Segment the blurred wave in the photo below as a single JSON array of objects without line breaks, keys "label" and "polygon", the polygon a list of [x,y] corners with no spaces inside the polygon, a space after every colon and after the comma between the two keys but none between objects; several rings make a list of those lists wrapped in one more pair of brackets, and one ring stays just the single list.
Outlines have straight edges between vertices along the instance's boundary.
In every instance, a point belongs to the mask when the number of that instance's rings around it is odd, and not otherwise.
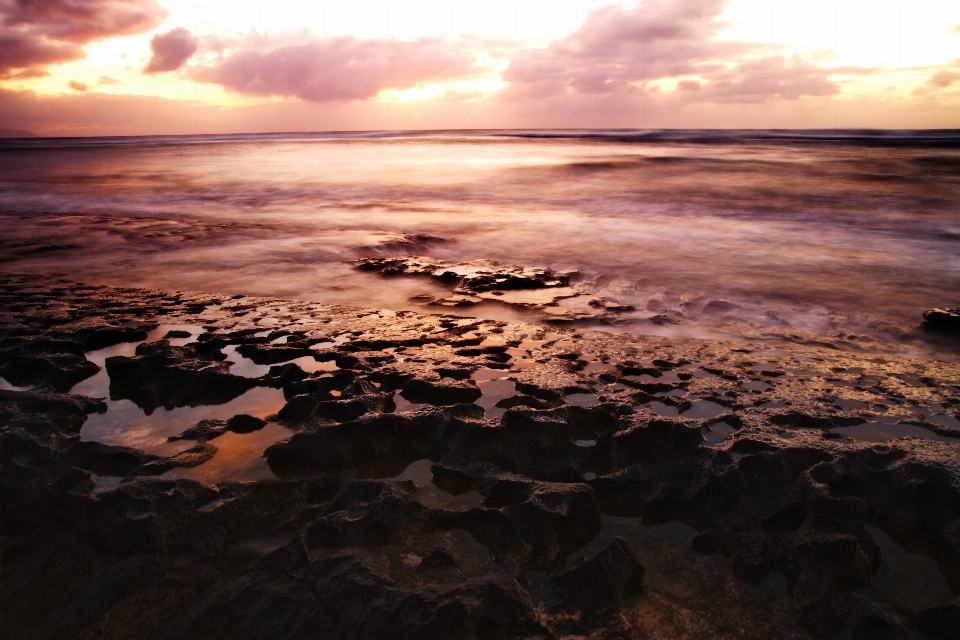
[{"label": "blurred wave", "polygon": [[[347,261],[373,253],[420,253],[447,260],[482,259],[579,271],[582,286],[635,309],[610,329],[676,335],[734,337],[771,335],[787,340],[812,335],[847,345],[872,343],[915,348],[922,311],[933,306],[960,306],[960,131],[386,131],[382,132],[17,140],[0,142],[0,270],[51,273],[109,283],[307,298],[367,307],[418,308],[411,296],[440,287],[425,281],[379,278],[353,270]],[[487,304],[462,312],[501,318],[527,317],[515,308]],[[409,237],[439,238],[443,242],[410,243]]]}]

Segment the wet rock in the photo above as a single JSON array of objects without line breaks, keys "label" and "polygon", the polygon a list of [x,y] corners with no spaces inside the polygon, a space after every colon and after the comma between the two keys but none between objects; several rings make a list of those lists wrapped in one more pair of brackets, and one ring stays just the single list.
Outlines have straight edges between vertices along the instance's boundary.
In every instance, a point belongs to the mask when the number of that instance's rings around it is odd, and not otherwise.
[{"label": "wet rock", "polygon": [[398,414],[371,413],[340,424],[313,421],[307,424],[306,428],[286,440],[271,446],[265,453],[267,461],[274,473],[281,477],[309,476],[354,469],[365,475],[377,477],[389,477],[398,474],[412,461],[429,457],[438,458],[450,442],[470,426],[461,417],[475,417],[482,409],[473,405],[459,405],[451,407]]},{"label": "wet rock", "polygon": [[442,378],[451,378],[459,381],[469,379],[473,371],[472,369],[460,368],[439,368],[434,371]]},{"label": "wet rock", "polygon": [[84,358],[82,354],[42,352],[34,355],[7,350],[0,355],[0,375],[15,386],[45,386],[55,391],[65,392],[77,383],[97,373],[100,367]]},{"label": "wet rock", "polygon": [[160,458],[144,465],[137,471],[137,475],[160,475],[171,469],[180,467],[185,468],[196,467],[206,462],[215,455],[218,449],[215,445],[207,442],[199,442],[196,446],[168,458]]},{"label": "wet rock", "polygon": [[359,260],[354,263],[358,269],[366,271],[375,271],[385,275],[424,275],[445,283],[456,283],[458,290],[474,292],[519,289],[533,289],[551,287],[561,287],[569,285],[569,275],[564,273],[555,273],[550,270],[526,267],[504,266],[481,260],[468,263],[455,263],[422,257],[405,257],[401,258],[372,258]]},{"label": "wet rock", "polygon": [[926,636],[934,640],[949,640],[960,637],[960,605],[954,604],[949,604],[926,609],[917,614],[917,628]]},{"label": "wet rock", "polygon": [[432,246],[454,242],[453,240],[441,237],[423,233],[416,234],[399,234],[374,246],[366,247],[361,247],[360,250],[373,251],[389,255],[411,255],[419,253],[425,249]]},{"label": "wet rock", "polygon": [[485,489],[484,507],[460,513],[444,513],[441,522],[445,528],[462,528],[470,531],[486,542],[518,556],[519,562],[538,570],[551,570],[564,561],[568,555],[585,544],[599,533],[601,523],[599,510],[591,488],[587,484],[538,482],[517,475],[498,473],[481,482],[488,485]]},{"label": "wet rock", "polygon": [[282,421],[292,423],[300,423],[306,421],[317,407],[319,403],[315,396],[306,394],[299,394],[288,399],[287,403],[279,410],[278,415]]},{"label": "wet rock", "polygon": [[401,372],[389,367],[385,367],[370,373],[367,377],[372,382],[379,383],[381,391],[394,391],[402,388],[415,377],[414,374]]},{"label": "wet rock", "polygon": [[[574,285],[575,272],[556,272],[546,268],[505,265],[483,260],[461,263],[445,261],[419,256],[365,258],[354,262],[356,269],[375,272],[383,276],[415,276],[428,277],[439,283],[453,287],[452,295],[440,298],[426,295],[425,300],[430,304],[449,307],[468,307],[486,301],[493,301],[542,312],[548,322],[572,322],[584,320],[612,321],[618,313],[633,310],[632,306],[597,297]],[[558,305],[572,300],[573,304],[564,309]]]},{"label": "wet rock", "polygon": [[435,548],[428,553],[422,560],[419,566],[425,569],[442,569],[451,567],[456,564],[454,557],[445,549],[441,548]]},{"label": "wet rock", "polygon": [[137,449],[106,445],[96,442],[77,442],[66,450],[66,456],[70,464],[84,470],[103,476],[125,476],[136,475],[138,470],[146,464],[159,460],[159,456],[147,454]]},{"label": "wet rock", "polygon": [[559,406],[565,402],[565,397],[563,391],[555,389],[543,388],[536,385],[518,382],[515,388],[522,393],[532,396],[543,401],[552,406]]},{"label": "wet rock", "polygon": [[[155,329],[157,325],[148,323],[137,323],[141,326],[131,327],[85,327],[69,333],[65,332],[61,335],[69,336],[69,339],[75,339],[83,343],[85,351],[94,351],[126,342],[138,342],[144,340],[148,337],[148,331]],[[55,336],[58,332],[52,332]]]},{"label": "wet rock", "polygon": [[4,469],[0,478],[9,482],[4,490],[10,499],[19,493],[15,490],[19,480],[37,476],[38,469],[51,462],[59,451],[79,441],[79,432],[86,415],[103,409],[103,405],[97,401],[79,396],[66,396],[42,392],[19,392],[0,390],[0,468]]},{"label": "wet rock", "polygon": [[611,452],[617,467],[623,468],[639,463],[649,464],[667,460],[674,460],[686,457],[695,457],[700,446],[704,442],[699,428],[690,427],[682,422],[660,419],[648,421],[638,417],[631,419],[625,419],[621,426],[621,430],[613,435]]},{"label": "wet rock", "polygon": [[239,414],[228,419],[225,426],[227,430],[240,434],[250,433],[261,429],[267,424],[267,420],[244,414]]},{"label": "wet rock", "polygon": [[960,309],[933,308],[924,312],[924,326],[929,329],[941,332],[956,333],[960,332]]},{"label": "wet rock", "polygon": [[711,300],[702,307],[702,312],[706,315],[722,315],[738,311],[742,309],[740,305],[724,300]]},{"label": "wet rock", "polygon": [[783,414],[777,414],[770,417],[770,421],[774,424],[794,428],[827,429],[838,427],[857,425],[867,421],[859,416],[816,416],[794,411]]},{"label": "wet rock", "polygon": [[226,421],[220,420],[202,420],[196,425],[175,436],[168,437],[169,442],[184,440],[194,440],[198,442],[205,442],[218,437],[229,431],[241,434],[254,432],[262,428],[267,424],[266,420],[243,414],[239,414]]},{"label": "wet rock", "polygon": [[352,398],[345,398],[337,400],[323,400],[318,403],[312,414],[315,418],[331,420],[337,422],[345,422],[356,419],[368,413],[377,413],[392,412],[395,408],[392,394],[368,393]]},{"label": "wet rock", "polygon": [[176,407],[226,403],[257,385],[255,380],[231,375],[227,364],[219,360],[202,358],[191,347],[173,347],[164,341],[139,345],[135,357],[116,356],[106,359],[105,363],[110,379],[110,393],[112,399],[131,399],[148,414],[161,405],[168,410]]},{"label": "wet rock", "polygon": [[566,609],[580,611],[582,620],[594,625],[603,615],[620,607],[629,599],[642,593],[645,569],[623,538],[617,536],[603,549],[591,557],[582,559],[554,579],[563,597],[561,606]]},{"label": "wet rock", "polygon": [[303,542],[309,549],[337,549],[354,546],[380,547],[422,534],[430,525],[430,512],[399,487],[391,483],[373,480],[347,481],[330,503],[324,508],[321,516],[308,524],[303,531]]},{"label": "wet rock", "polygon": [[[210,484],[161,480],[147,475],[212,460],[216,434],[262,429],[264,421],[244,415],[194,426],[197,447],[168,458],[79,439],[86,414],[106,409],[95,401],[53,393],[0,391],[0,608],[9,637],[498,637],[627,636],[643,633],[632,616],[654,600],[632,601],[642,586],[641,554],[673,553],[645,533],[643,549],[625,534],[596,553],[569,563],[608,526],[633,530],[619,519],[641,516],[644,533],[659,525],[692,529],[690,548],[700,554],[721,553],[728,561],[699,557],[683,567],[689,580],[717,580],[707,603],[660,598],[655,609],[677,619],[721,612],[731,593],[762,593],[813,638],[954,637],[953,603],[909,613],[863,595],[877,581],[883,557],[869,527],[878,527],[906,550],[932,559],[954,593],[960,592],[960,490],[955,443],[909,438],[876,443],[820,436],[855,420],[920,421],[919,413],[954,414],[960,370],[953,363],[874,358],[813,345],[787,344],[788,358],[758,366],[755,355],[716,342],[564,333],[561,344],[541,326],[383,312],[262,299],[226,300],[221,310],[207,310],[211,296],[93,289],[78,295],[27,288],[13,275],[0,288],[0,303],[30,306],[29,314],[0,306],[0,348],[8,357],[82,356],[88,344],[79,331],[139,326],[144,310],[209,327],[196,343],[176,348],[164,342],[139,348],[133,377],[107,369],[118,384],[180,400],[202,371],[223,372],[225,345],[247,345],[262,358],[283,357],[314,344],[331,343],[313,357],[354,368],[310,375],[284,364],[256,383],[279,387],[305,429],[267,449],[267,461],[280,481]],[[445,405],[448,384],[475,397],[478,387],[464,382],[473,371],[512,367],[498,361],[518,347],[537,354],[536,365],[508,372],[518,394],[498,404],[508,410],[490,421],[476,404]],[[643,404],[656,400],[683,409],[696,396],[723,406],[723,415],[665,419]],[[741,390],[740,379],[780,376],[757,402]],[[434,400],[402,413],[389,413],[393,391],[419,399],[434,394]],[[556,285],[506,290],[479,278],[477,295],[536,293]],[[279,323],[268,337],[245,315],[266,307]],[[771,610],[743,604],[737,622],[745,630]],[[700,435],[721,419],[727,438],[705,448]],[[844,386],[864,409],[836,408],[836,389]],[[616,368],[599,374],[580,362],[610,362]],[[597,395],[596,404],[572,405],[579,392]],[[470,283],[464,273],[436,278]],[[723,573],[696,573],[708,565]],[[286,334],[287,345],[268,344]]]},{"label": "wet rock", "polygon": [[477,386],[467,383],[454,383],[443,381],[436,382],[422,379],[413,379],[402,388],[401,395],[410,402],[444,406],[458,404],[471,403],[482,397],[482,392]]},{"label": "wet rock", "polygon": [[298,382],[308,377],[308,374],[295,364],[291,363],[277,366],[272,366],[264,377],[265,384],[275,388],[281,388],[292,383]]},{"label": "wet rock", "polygon": [[[434,638],[497,638],[522,637],[539,631],[532,599],[513,579],[493,574],[460,581],[456,584],[439,584],[427,589],[404,588],[385,575],[376,557],[358,548],[349,548],[309,561],[297,559],[295,567],[283,567],[285,573],[297,573],[307,576],[307,585],[321,603],[336,603],[335,613],[324,607],[301,626],[305,633],[327,635],[341,629],[350,629],[350,636],[361,638],[389,637],[401,639]],[[261,602],[272,600],[269,594],[257,597],[257,592],[249,587],[235,597],[241,602]],[[383,604],[373,612],[368,605],[372,600]]]},{"label": "wet rock", "polygon": [[521,395],[517,395],[509,398],[505,398],[495,403],[496,407],[507,409],[518,407],[525,407],[535,409],[550,409],[555,405],[531,396]]},{"label": "wet rock", "polygon": [[695,535],[691,543],[691,550],[704,555],[710,555],[718,553],[720,551],[718,543],[713,535],[708,532],[702,532]]},{"label": "wet rock", "polygon": [[288,345],[271,345],[247,344],[238,347],[236,352],[259,365],[272,365],[297,359],[303,357],[313,357],[317,352],[305,346],[301,347]]},{"label": "wet rock", "polygon": [[570,426],[557,414],[527,410],[509,409],[503,414],[499,428],[475,427],[466,432],[454,446],[443,462],[458,466],[464,466],[474,461],[487,461],[506,471],[518,473],[540,480],[564,482],[577,482],[582,480],[578,467],[585,455],[581,449],[574,444]]},{"label": "wet rock", "polygon": [[182,440],[193,440],[199,442],[204,442],[218,437],[228,430],[226,422],[221,420],[202,420],[196,425],[184,431],[180,434],[176,436],[172,436],[167,439],[171,442]]},{"label": "wet rock", "polygon": [[745,581],[755,584],[769,572],[769,563],[764,557],[762,553],[755,550],[745,550],[736,554],[732,560],[732,568],[735,575]]},{"label": "wet rock", "polygon": [[81,342],[75,340],[51,338],[42,336],[30,340],[19,345],[23,352],[33,354],[69,354],[82,356],[86,350],[85,345]]}]

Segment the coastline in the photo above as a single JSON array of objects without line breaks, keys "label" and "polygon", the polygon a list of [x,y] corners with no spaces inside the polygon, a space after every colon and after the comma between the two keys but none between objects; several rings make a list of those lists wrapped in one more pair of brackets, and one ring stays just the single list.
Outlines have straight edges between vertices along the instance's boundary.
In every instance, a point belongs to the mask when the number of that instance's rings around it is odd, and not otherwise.
[{"label": "coastline", "polygon": [[[5,389],[0,391],[1,609],[6,636],[128,637],[148,629],[157,636],[278,637],[560,637],[571,634],[602,638],[658,632],[663,637],[722,636],[724,625],[740,625],[740,637],[846,637],[872,628],[914,635],[960,624],[960,420],[960,364],[802,345],[643,337],[541,325],[248,297],[91,287],[45,277],[4,275],[0,313]],[[189,407],[208,407],[214,417],[174,454],[100,442],[84,433],[96,416],[109,416],[115,406],[67,393],[98,374],[83,354],[142,341],[167,324],[197,327],[106,360],[110,402],[125,401],[157,417]],[[256,482],[190,478],[218,460],[218,441],[248,437],[276,428]],[[257,388],[282,392],[282,405],[241,429],[216,411]],[[896,555],[910,556],[928,588],[908,598],[889,581]],[[256,374],[239,376],[233,368],[248,361]],[[57,594],[43,595],[50,584],[65,585]]]}]

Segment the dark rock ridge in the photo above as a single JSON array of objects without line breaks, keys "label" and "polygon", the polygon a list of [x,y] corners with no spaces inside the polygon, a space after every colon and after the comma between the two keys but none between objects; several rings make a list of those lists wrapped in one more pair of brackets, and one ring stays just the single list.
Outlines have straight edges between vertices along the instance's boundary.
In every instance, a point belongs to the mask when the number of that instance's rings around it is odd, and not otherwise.
[{"label": "dark rock ridge", "polygon": [[198,442],[205,442],[218,437],[229,431],[240,434],[253,432],[263,428],[267,424],[266,420],[243,414],[239,414],[225,421],[221,420],[203,420],[176,436],[169,437],[167,441],[190,440]]},{"label": "dark rock ridge", "polygon": [[198,353],[194,346],[174,347],[164,340],[138,345],[135,357],[114,356],[106,359],[105,364],[111,381],[110,392],[111,399],[131,399],[149,415],[157,407],[171,408],[204,404],[221,404],[233,399],[257,385],[256,380],[231,375],[224,356],[218,350],[211,353]]},{"label": "dark rock ridge", "polygon": [[924,325],[928,328],[937,331],[948,332],[953,334],[960,335],[960,309],[933,308],[924,312]]},{"label": "dark rock ridge", "polygon": [[[167,457],[80,439],[87,415],[108,410],[99,400],[66,394],[68,379],[45,373],[32,379],[33,391],[0,390],[0,638],[507,638],[620,637],[954,638],[960,616],[960,430],[954,425],[960,400],[960,365],[945,362],[881,359],[800,345],[768,347],[587,333],[442,315],[382,312],[269,299],[85,287],[76,283],[8,276],[0,286],[0,348],[12,356],[67,354],[82,362],[95,334],[143,341],[143,327],[174,321],[208,328],[195,343],[173,348],[167,340],[140,344],[134,357],[107,359],[111,397],[132,399],[144,409],[222,403],[259,384],[282,389],[286,404],[275,419],[300,429],[264,451],[273,481],[204,483],[170,477],[218,458],[217,437],[263,430],[267,422],[245,414],[208,419],[170,439],[195,441],[187,450]],[[927,570],[922,583],[889,585],[897,570],[883,545],[895,544]],[[258,380],[230,375],[222,350],[229,344],[258,363],[276,365]],[[338,369],[309,374],[288,361],[307,354]],[[935,581],[940,595],[918,597]]]},{"label": "dark rock ridge", "polygon": [[579,273],[572,271],[559,272],[539,267],[504,265],[485,260],[458,263],[419,256],[402,257],[380,257],[360,259],[352,262],[358,270],[376,272],[385,277],[402,276],[428,277],[437,283],[454,286],[451,296],[438,298],[427,295],[424,300],[431,305],[450,307],[468,307],[486,301],[494,301],[540,312],[546,321],[561,323],[583,320],[600,321],[615,321],[617,313],[634,309],[629,306],[595,296],[575,283]]}]

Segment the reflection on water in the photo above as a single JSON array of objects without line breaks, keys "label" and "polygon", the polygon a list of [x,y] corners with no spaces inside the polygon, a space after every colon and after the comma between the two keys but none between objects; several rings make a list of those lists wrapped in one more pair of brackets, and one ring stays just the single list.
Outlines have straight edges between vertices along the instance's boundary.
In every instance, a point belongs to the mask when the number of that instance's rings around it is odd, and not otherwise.
[{"label": "reflection on water", "polygon": [[505,409],[495,406],[498,401],[515,396],[519,393],[516,389],[516,384],[513,380],[495,379],[489,380],[480,380],[477,384],[483,395],[474,403],[484,408],[484,415],[486,419],[492,419],[501,415],[505,412]]},{"label": "reflection on water", "polygon": [[227,357],[227,361],[232,362],[229,370],[232,375],[251,378],[259,378],[265,375],[269,372],[271,365],[259,365],[255,363],[250,359],[242,355],[237,352],[238,345],[227,345],[221,351]]},{"label": "reflection on water", "polygon": [[418,403],[413,403],[403,397],[399,392],[393,395],[393,401],[395,405],[395,409],[394,412],[403,412],[414,411],[421,405]]},{"label": "reflection on water", "polygon": [[81,439],[100,442],[105,444],[138,448],[152,454],[168,456],[187,449],[196,444],[191,441],[166,442],[168,437],[178,435],[201,420],[210,419],[227,419],[235,415],[244,414],[264,418],[279,411],[285,403],[282,390],[256,387],[226,404],[176,408],[170,411],[160,407],[148,416],[130,400],[107,401],[108,409],[106,413],[89,415],[81,430]]},{"label": "reflection on water", "polygon": [[721,421],[710,425],[703,435],[704,441],[704,446],[713,447],[720,446],[726,438],[738,431],[733,427],[725,422]]},{"label": "reflection on water", "polygon": [[107,358],[117,356],[131,357],[135,356],[137,346],[144,343],[154,342],[163,338],[172,331],[190,333],[190,337],[174,338],[166,338],[172,346],[182,346],[196,341],[197,337],[205,330],[201,327],[194,325],[172,324],[161,324],[155,329],[149,332],[145,340],[137,342],[125,342],[101,349],[84,353],[87,360],[94,363],[100,367],[98,373],[78,383],[71,388],[69,393],[96,398],[109,398],[109,380],[104,363]]},{"label": "reflection on water", "polygon": [[337,371],[339,368],[334,361],[319,362],[314,358],[310,356],[304,356],[288,362],[294,364],[307,373],[330,372]]},{"label": "reflection on water", "polygon": [[432,509],[442,509],[450,511],[465,511],[482,505],[482,497],[480,493],[474,490],[458,495],[454,495],[434,485],[432,481],[433,475],[431,469],[433,462],[428,459],[421,459],[412,463],[400,474],[391,479],[397,481],[412,481],[415,487],[412,497],[425,506]]},{"label": "reflection on water", "polygon": [[940,435],[929,429],[911,424],[905,424],[894,422],[884,422],[873,420],[861,424],[836,428],[832,430],[855,441],[874,442],[885,442],[891,440],[908,437],[960,444],[960,439]]},{"label": "reflection on water", "polygon": [[478,382],[494,380],[507,377],[511,374],[508,370],[496,369],[485,367],[480,367],[470,375],[471,379]]},{"label": "reflection on water", "polygon": [[27,386],[21,387],[10,384],[5,378],[0,377],[0,390],[21,391],[26,391],[31,389],[33,387]]},{"label": "reflection on water", "polygon": [[[45,272],[69,270],[76,278],[131,285],[284,296],[390,309],[415,308],[415,294],[449,295],[449,289],[426,280],[386,279],[355,271],[346,261],[363,256],[413,253],[454,260],[486,259],[580,272],[580,284],[607,299],[634,306],[622,328],[640,332],[704,336],[805,330],[857,345],[866,338],[897,341],[901,330],[917,326],[924,308],[960,305],[960,264],[954,258],[960,233],[960,152],[955,145],[928,146],[919,135],[900,134],[893,145],[870,133],[826,133],[816,138],[731,132],[709,136],[586,137],[528,138],[453,132],[422,136],[363,138],[202,139],[19,142],[0,145],[0,256],[7,270]],[[482,303],[469,313],[505,319],[529,316],[504,304]],[[417,244],[416,233],[448,240]]]},{"label": "reflection on water", "polygon": [[567,404],[578,406],[591,406],[601,403],[598,394],[586,393],[578,393],[576,394],[571,394],[566,396],[566,400]]},{"label": "reflection on water", "polygon": [[269,423],[260,430],[244,434],[229,432],[209,441],[219,449],[210,460],[196,467],[188,468],[175,468],[162,475],[161,479],[187,478],[207,483],[259,481],[277,478],[267,464],[263,455],[266,448],[277,442],[290,437],[294,433],[288,428],[276,423]]},{"label": "reflection on water", "polygon": [[[74,386],[70,393],[105,399],[107,409],[106,413],[89,415],[81,430],[81,439],[117,446],[133,447],[155,455],[172,456],[195,445],[191,440],[168,442],[169,437],[178,435],[201,420],[214,419],[226,420],[240,413],[264,418],[276,413],[286,403],[281,390],[256,387],[225,404],[169,409],[158,408],[149,417],[131,400],[109,400],[109,379],[104,364],[106,358],[114,356],[134,357],[138,344],[166,338],[174,347],[193,343],[205,328],[196,325],[164,324],[149,333],[145,341],[125,343],[86,353],[86,358],[102,368],[98,373]],[[205,482],[248,481],[276,478],[263,459],[263,452],[268,446],[291,435],[291,430],[277,424],[269,423],[260,430],[246,434],[226,433],[210,441],[219,448],[213,458],[198,467],[173,469],[165,474],[165,478],[190,478]],[[223,351],[232,362],[231,374],[257,378],[268,372],[269,366],[257,365],[237,353],[235,345],[224,347]],[[96,478],[98,490],[105,490],[117,483],[113,478]],[[311,357],[293,361],[309,372],[313,368],[307,360],[315,362]]]},{"label": "reflection on water", "polygon": [[693,405],[682,414],[684,418],[699,419],[703,419],[712,418],[720,415],[727,410],[723,405],[707,400],[696,400]]}]

